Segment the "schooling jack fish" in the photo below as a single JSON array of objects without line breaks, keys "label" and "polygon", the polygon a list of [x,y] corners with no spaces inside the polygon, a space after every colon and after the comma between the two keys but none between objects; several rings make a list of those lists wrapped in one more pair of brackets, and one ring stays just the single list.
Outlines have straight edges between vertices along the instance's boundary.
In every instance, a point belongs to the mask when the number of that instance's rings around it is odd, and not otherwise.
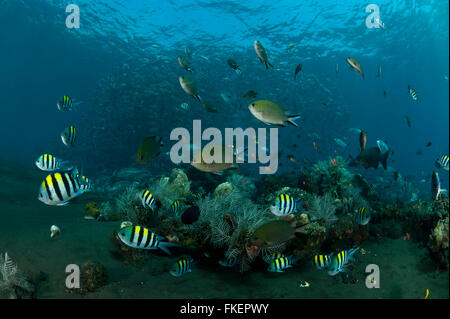
[{"label": "schooling jack fish", "polygon": [[361,74],[364,79],[364,74],[362,68],[360,64],[355,58],[351,57],[347,57],[346,60],[350,65],[350,67],[354,69],[356,71]]}]

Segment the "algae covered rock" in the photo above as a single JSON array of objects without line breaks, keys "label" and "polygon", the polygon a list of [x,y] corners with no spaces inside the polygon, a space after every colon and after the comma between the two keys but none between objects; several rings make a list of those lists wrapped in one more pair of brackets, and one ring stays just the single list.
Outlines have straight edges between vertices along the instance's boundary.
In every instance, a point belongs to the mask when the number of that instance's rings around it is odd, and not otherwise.
[{"label": "algae covered rock", "polygon": [[220,184],[219,184],[214,191],[214,196],[217,197],[221,197],[231,193],[232,192],[234,187],[233,186],[230,182],[225,182]]},{"label": "algae covered rock", "polygon": [[449,224],[449,218],[448,216],[444,219],[439,220],[429,237],[428,245],[430,249],[433,254],[438,260],[442,266],[449,268]]},{"label": "algae covered rock", "polygon": [[108,277],[106,269],[103,265],[96,261],[90,260],[82,264],[80,272],[81,284],[82,289],[89,291],[94,291],[103,286],[107,283]]}]

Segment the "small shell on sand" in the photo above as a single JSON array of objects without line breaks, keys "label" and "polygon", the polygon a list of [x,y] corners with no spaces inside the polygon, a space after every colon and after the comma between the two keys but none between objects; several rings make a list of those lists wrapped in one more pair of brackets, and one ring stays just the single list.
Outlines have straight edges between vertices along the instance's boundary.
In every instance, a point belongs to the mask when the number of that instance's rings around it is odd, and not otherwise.
[{"label": "small shell on sand", "polygon": [[50,229],[51,233],[50,238],[52,238],[56,236],[60,233],[60,228],[58,226],[54,225],[52,225]]},{"label": "small shell on sand", "polygon": [[123,221],[120,226],[120,229],[130,226],[131,226],[133,225],[131,221]]}]

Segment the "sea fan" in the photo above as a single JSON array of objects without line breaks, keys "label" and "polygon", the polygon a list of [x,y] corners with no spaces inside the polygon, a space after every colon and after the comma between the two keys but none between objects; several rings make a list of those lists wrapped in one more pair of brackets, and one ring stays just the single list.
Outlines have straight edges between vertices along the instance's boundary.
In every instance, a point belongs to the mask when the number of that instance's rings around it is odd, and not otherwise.
[{"label": "sea fan", "polygon": [[336,208],[333,202],[333,198],[328,193],[323,196],[314,195],[313,199],[312,199],[310,207],[308,211],[311,221],[322,221],[325,225],[329,225],[337,221],[338,219],[335,214]]},{"label": "sea fan", "polygon": [[248,257],[247,252],[250,237],[253,233],[266,219],[268,212],[260,209],[251,200],[242,197],[238,190],[234,189],[229,193],[219,197],[211,195],[199,200],[197,204],[200,210],[200,218],[196,223],[186,226],[187,230],[194,235],[199,237],[203,240],[209,241],[212,245],[218,248],[225,248],[225,256],[239,256],[238,262],[240,271],[244,271],[249,269],[249,265],[254,259],[254,257]]},{"label": "sea fan", "polygon": [[137,217],[138,212],[136,210],[135,205],[138,198],[138,190],[134,184],[129,186],[116,198],[115,203],[117,210],[122,216],[126,217],[130,220],[135,221]]},{"label": "sea fan", "polygon": [[19,287],[27,292],[32,293],[34,289],[33,285],[29,282],[24,274],[20,272],[17,266],[12,259],[8,256],[7,251],[4,255],[0,255],[0,273],[2,278],[0,280],[0,290],[8,294],[11,299],[17,299],[16,288]]}]

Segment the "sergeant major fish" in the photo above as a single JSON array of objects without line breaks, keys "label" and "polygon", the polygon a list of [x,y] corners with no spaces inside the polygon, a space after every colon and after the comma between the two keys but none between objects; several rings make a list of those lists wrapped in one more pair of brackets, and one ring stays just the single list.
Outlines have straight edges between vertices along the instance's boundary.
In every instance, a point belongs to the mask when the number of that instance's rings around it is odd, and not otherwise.
[{"label": "sergeant major fish", "polygon": [[270,209],[273,214],[277,216],[284,216],[295,213],[297,210],[298,201],[292,197],[286,194],[280,194],[275,200],[274,205],[271,206]]},{"label": "sergeant major fish", "polygon": [[345,272],[348,270],[344,268],[349,262],[354,260],[354,254],[359,251],[359,247],[358,247],[347,250],[343,250],[336,255],[333,259],[332,262],[329,267],[328,274],[332,276],[333,276],[341,272]]},{"label": "sergeant major fish", "polygon": [[178,259],[177,261],[171,269],[170,274],[176,277],[180,277],[184,274],[192,272],[192,268],[195,264],[196,262],[191,258],[181,257],[183,258]]},{"label": "sergeant major fish", "polygon": [[75,127],[71,125],[63,130],[61,134],[61,138],[64,144],[68,147],[72,147],[75,145],[76,135],[76,131]]},{"label": "sergeant major fish", "polygon": [[313,258],[313,262],[317,269],[322,270],[328,268],[331,263],[332,259],[332,254],[327,255],[323,255],[319,254],[321,255],[315,255]]},{"label": "sergeant major fish", "polygon": [[436,160],[436,167],[438,168],[442,168],[447,171],[449,171],[449,156],[447,155],[442,155],[441,157]]},{"label": "sergeant major fish", "polygon": [[41,184],[40,191],[38,197],[39,200],[48,205],[52,205],[61,206],[67,205],[70,200],[84,193],[86,190],[81,188],[82,181],[81,181],[75,176],[79,173],[77,169],[73,169],[73,170],[65,172],[54,172],[47,176]]},{"label": "sergeant major fish", "polygon": [[409,84],[408,87],[408,91],[411,96],[415,102],[416,101],[418,100],[418,95],[415,89],[413,89]]},{"label": "sergeant major fish", "polygon": [[154,197],[149,190],[143,190],[142,192],[141,190],[140,196],[141,202],[144,208],[150,208],[153,210],[155,209],[156,205],[156,201]]},{"label": "sergeant major fish", "polygon": [[285,256],[287,257],[280,257],[273,260],[268,267],[267,271],[272,272],[277,272],[282,273],[285,269],[292,268],[294,264],[299,260],[295,259],[290,256]]},{"label": "sergeant major fish", "polygon": [[118,237],[122,242],[128,246],[133,248],[151,250],[160,249],[166,253],[166,254],[171,255],[171,253],[168,249],[168,247],[173,247],[177,246],[176,244],[163,241],[164,238],[156,234],[149,229],[145,227],[136,225],[138,226],[129,226],[121,229],[118,233]]},{"label": "sergeant major fish", "polygon": [[43,154],[38,157],[38,158],[35,163],[38,168],[44,171],[66,170],[70,170],[74,167],[67,161],[65,161],[50,154]]},{"label": "sergeant major fish", "polygon": [[355,219],[358,224],[363,226],[368,224],[371,218],[371,216],[369,212],[367,211],[365,207],[360,207],[356,213],[355,215]]},{"label": "sergeant major fish", "polygon": [[72,100],[69,96],[65,95],[63,95],[57,102],[57,106],[60,111],[68,111],[72,110],[73,105],[73,101]]}]

